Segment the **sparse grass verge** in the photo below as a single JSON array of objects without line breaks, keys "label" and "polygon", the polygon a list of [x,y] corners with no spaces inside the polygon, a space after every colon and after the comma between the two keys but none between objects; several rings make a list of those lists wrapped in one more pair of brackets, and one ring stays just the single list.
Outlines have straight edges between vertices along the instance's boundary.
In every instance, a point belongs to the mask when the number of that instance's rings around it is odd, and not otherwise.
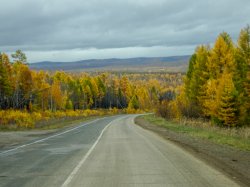
[{"label": "sparse grass verge", "polygon": [[214,143],[231,146],[241,150],[245,150],[250,151],[250,129],[249,127],[241,128],[224,128],[213,126],[212,127],[210,123],[197,120],[185,120],[178,122],[172,121],[168,121],[161,117],[158,117],[154,115],[147,115],[143,116],[139,116],[149,122],[155,125],[161,126],[171,131],[177,132],[178,133],[182,133],[186,134],[195,138],[199,138],[214,142]]}]

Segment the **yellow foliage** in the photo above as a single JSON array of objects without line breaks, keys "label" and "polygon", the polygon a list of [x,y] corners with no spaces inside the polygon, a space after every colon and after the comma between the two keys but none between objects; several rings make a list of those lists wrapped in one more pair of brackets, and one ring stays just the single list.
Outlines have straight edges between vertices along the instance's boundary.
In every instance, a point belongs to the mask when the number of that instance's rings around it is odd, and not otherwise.
[{"label": "yellow foliage", "polygon": [[181,119],[182,115],[181,116],[181,111],[178,105],[178,102],[176,101],[172,101],[171,103],[170,101],[170,106],[171,114],[172,118],[177,119]]},{"label": "yellow foliage", "polygon": [[217,88],[218,90],[218,81],[214,79],[210,79],[205,86],[206,90],[206,98],[205,96],[203,105],[204,106],[203,110],[204,114],[208,115],[209,116],[215,116],[217,112],[218,106],[218,101],[219,95],[216,93],[218,93]]},{"label": "yellow foliage", "polygon": [[32,128],[34,127],[34,120],[31,114],[27,112],[18,111],[14,110],[1,110],[0,113],[0,124],[3,125],[15,125],[19,127]]},{"label": "yellow foliage", "polygon": [[125,113],[130,114],[140,114],[145,112],[139,109],[129,108],[127,108],[126,110],[125,108]]},{"label": "yellow foliage", "polygon": [[[117,114],[121,111],[116,108],[111,108],[113,109],[105,110],[92,110],[88,109],[84,110],[78,110],[72,111],[74,110],[59,111],[59,110],[54,112],[47,110],[48,111],[38,112],[34,112],[30,113],[26,111],[12,110],[0,110],[0,126],[10,127],[11,126],[15,127],[13,126],[24,128],[34,128],[36,123],[40,121],[47,121],[51,119],[69,118],[73,118],[71,119],[86,117],[95,116],[112,115]],[[127,113],[140,113],[143,111],[135,110],[128,110]]]}]

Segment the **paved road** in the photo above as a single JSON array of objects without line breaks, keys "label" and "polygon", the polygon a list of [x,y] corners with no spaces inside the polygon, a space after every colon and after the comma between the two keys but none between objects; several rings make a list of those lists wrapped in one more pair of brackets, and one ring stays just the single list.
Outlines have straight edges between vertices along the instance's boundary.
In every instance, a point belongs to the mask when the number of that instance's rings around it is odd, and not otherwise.
[{"label": "paved road", "polygon": [[79,186],[94,187],[147,186],[215,186],[238,186],[222,174],[191,155],[180,148],[156,135],[137,126],[133,123],[134,115],[121,116],[109,117],[95,121],[87,125],[83,124],[77,128],[68,130],[41,140],[33,142],[29,142],[21,147],[17,147],[11,150],[1,150],[0,157],[0,186],[22,187],[23,186],[34,187]]}]

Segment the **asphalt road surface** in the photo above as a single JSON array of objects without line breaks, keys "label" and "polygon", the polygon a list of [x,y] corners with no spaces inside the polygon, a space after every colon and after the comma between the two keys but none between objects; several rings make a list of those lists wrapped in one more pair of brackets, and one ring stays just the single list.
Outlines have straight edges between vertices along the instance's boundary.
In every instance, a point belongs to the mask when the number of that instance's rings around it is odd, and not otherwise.
[{"label": "asphalt road surface", "polygon": [[31,142],[6,150],[0,150],[0,186],[20,187],[24,186],[33,187],[64,187],[68,186],[85,187],[114,187],[147,186],[152,187],[157,186],[212,186],[217,187],[221,186],[226,187],[238,185],[221,173],[170,142],[165,140],[157,135],[133,124],[135,115],[123,115],[103,118],[66,130],[39,140]]}]

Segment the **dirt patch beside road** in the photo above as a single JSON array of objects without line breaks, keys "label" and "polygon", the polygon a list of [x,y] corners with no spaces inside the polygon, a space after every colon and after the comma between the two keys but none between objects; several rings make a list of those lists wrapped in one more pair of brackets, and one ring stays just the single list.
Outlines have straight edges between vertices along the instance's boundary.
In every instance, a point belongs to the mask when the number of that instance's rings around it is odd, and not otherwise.
[{"label": "dirt patch beside road", "polygon": [[207,163],[213,167],[221,171],[227,175],[242,186],[250,186],[250,151],[243,151],[232,148],[228,146],[215,144],[215,143],[199,138],[195,138],[181,133],[174,132],[163,127],[155,125],[147,121],[143,117],[138,117],[134,120],[136,124],[148,130],[150,130],[156,133],[164,138],[169,140],[180,146],[186,150]]}]

